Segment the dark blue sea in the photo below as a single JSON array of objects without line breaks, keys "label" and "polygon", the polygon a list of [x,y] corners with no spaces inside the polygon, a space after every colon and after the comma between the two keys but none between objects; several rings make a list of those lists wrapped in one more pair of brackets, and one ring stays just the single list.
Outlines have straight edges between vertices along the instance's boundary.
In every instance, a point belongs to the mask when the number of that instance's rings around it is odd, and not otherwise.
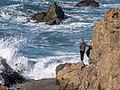
[{"label": "dark blue sea", "polygon": [[[80,7],[74,7],[77,2],[79,2],[79,0],[0,0],[0,53],[0,57],[2,57],[6,59],[8,64],[17,71],[23,75],[27,78],[38,79],[55,77],[55,70],[56,66],[62,63],[69,63],[80,62],[79,51],[79,43],[82,37],[84,38],[86,43],[89,44],[90,41],[92,37],[93,28],[95,24],[102,20],[104,17],[104,12],[109,9],[114,8],[120,7],[120,0],[96,0],[100,3],[100,7],[84,7],[78,8]],[[62,7],[65,13],[68,17],[69,18],[65,20],[59,25],[52,25],[54,26],[46,25],[44,22],[42,23],[26,22],[28,17],[38,12],[43,12],[43,11],[47,12],[49,5],[55,1],[58,5]],[[88,63],[88,59],[86,55],[85,56],[84,61],[87,65]],[[5,68],[3,68],[1,64],[0,67],[0,71]]]}]

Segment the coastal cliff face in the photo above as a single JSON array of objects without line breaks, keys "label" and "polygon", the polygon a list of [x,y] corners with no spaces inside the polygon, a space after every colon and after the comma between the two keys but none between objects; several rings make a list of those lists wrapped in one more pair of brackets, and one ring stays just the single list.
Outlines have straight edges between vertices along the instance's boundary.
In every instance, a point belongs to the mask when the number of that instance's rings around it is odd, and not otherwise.
[{"label": "coastal cliff face", "polygon": [[93,48],[91,52],[91,57],[94,62],[96,62],[96,66],[95,68],[97,72],[97,81],[102,90],[120,90],[120,8],[116,9],[108,10],[105,15],[105,19],[103,20],[95,26],[93,34],[93,40],[92,38],[93,44]]},{"label": "coastal cliff face", "polygon": [[56,74],[57,81],[60,86],[61,90],[120,90],[120,8],[116,8],[118,9],[114,9],[108,10],[105,14],[105,18],[97,24],[95,26],[93,32],[93,36],[92,40],[93,44],[93,48],[92,48],[90,56],[92,60],[92,64],[89,65],[84,67],[83,64],[78,63],[74,64],[66,64],[58,66],[56,70],[57,76]]}]

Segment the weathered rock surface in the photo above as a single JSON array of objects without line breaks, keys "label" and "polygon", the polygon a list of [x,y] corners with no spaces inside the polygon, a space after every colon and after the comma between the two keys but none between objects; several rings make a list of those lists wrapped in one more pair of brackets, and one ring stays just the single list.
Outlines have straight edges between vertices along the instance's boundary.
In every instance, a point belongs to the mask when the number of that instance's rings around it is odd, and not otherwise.
[{"label": "weathered rock surface", "polygon": [[66,17],[61,7],[59,6],[55,3],[54,3],[52,4],[51,4],[48,10],[48,12],[43,12],[35,14],[32,16],[31,16],[30,20],[35,20],[37,22],[47,22],[45,23],[51,25],[60,24],[60,22],[66,18]]},{"label": "weathered rock surface", "polygon": [[106,12],[104,20],[103,20],[96,25],[94,29],[93,36],[93,40],[92,38],[93,43],[93,47],[91,55],[91,59],[95,62],[96,62],[96,66],[95,68],[97,71],[97,82],[99,86],[102,90],[120,90],[120,8],[116,8],[118,9],[113,9],[109,10]]},{"label": "weathered rock surface", "polygon": [[36,81],[28,82],[21,84],[19,84],[15,86],[15,90],[59,90],[59,86],[57,85],[56,85],[55,81],[56,83],[56,79],[51,79],[53,78],[49,79],[44,79]]},{"label": "weathered rock surface", "polygon": [[74,6],[78,7],[89,6],[95,7],[99,7],[99,3],[94,0],[84,0],[82,1],[81,1]]},{"label": "weathered rock surface", "polygon": [[15,84],[20,83],[26,82],[25,81],[26,79],[21,75],[13,70],[6,62],[6,60],[0,57],[0,65],[4,66],[3,67],[3,69],[1,73],[0,74],[0,79],[3,83],[2,84],[8,87]]},{"label": "weathered rock surface", "polygon": [[116,8],[118,9],[113,9],[109,10],[106,12],[104,20],[100,21],[94,28],[92,41],[93,43],[93,47],[91,52],[90,57],[91,58],[93,63],[88,66],[83,67],[83,65],[79,63],[73,64],[66,64],[59,66],[58,67],[57,72],[57,76],[56,76],[58,84],[60,85],[60,89],[63,90],[120,90],[120,8]]},{"label": "weathered rock surface", "polygon": [[[86,90],[88,88],[91,81],[90,78],[94,78],[95,77],[91,77],[93,72],[92,73],[92,68],[87,67],[86,69],[85,66],[81,63],[77,63],[75,64],[64,64],[64,68],[63,66],[62,69],[58,71],[57,72],[57,77],[56,75],[57,83],[58,84],[60,85],[60,90]],[[58,68],[61,66],[56,67]]]}]

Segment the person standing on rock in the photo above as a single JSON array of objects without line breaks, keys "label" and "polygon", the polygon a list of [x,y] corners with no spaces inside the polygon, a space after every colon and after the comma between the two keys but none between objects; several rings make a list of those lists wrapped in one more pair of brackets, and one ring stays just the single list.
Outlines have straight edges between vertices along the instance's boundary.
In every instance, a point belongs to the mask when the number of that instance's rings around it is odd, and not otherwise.
[{"label": "person standing on rock", "polygon": [[85,43],[83,37],[80,44],[80,48],[79,46],[80,50],[80,57],[82,64],[83,62],[84,56],[87,44]]}]

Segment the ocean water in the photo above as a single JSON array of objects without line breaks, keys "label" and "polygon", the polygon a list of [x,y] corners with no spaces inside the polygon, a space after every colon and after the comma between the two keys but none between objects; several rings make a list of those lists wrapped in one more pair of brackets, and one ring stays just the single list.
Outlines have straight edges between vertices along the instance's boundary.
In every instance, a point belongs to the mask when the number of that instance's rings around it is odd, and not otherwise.
[{"label": "ocean water", "polygon": [[[83,36],[85,40],[88,45],[92,37],[92,33],[94,25],[104,18],[104,12],[108,9],[120,7],[120,0],[98,0],[99,3],[100,1],[100,7],[95,8],[93,7],[83,7],[79,8],[73,6],[80,0],[0,0],[0,53],[0,57],[2,57],[6,59],[8,64],[15,70],[20,73],[27,78],[36,79],[34,80],[45,78],[54,78],[55,76],[55,69],[57,65],[64,63],[71,63],[80,62],[79,51],[79,42]],[[55,25],[51,26],[44,23],[40,23],[26,22],[28,17],[38,12],[46,11],[47,12],[49,5],[54,2],[54,1],[63,8],[63,9],[65,13],[68,17],[69,18],[65,20],[59,25]],[[88,59],[86,55],[85,56],[84,61],[87,65],[88,63]],[[0,66],[0,70],[2,71],[2,66]]]}]

